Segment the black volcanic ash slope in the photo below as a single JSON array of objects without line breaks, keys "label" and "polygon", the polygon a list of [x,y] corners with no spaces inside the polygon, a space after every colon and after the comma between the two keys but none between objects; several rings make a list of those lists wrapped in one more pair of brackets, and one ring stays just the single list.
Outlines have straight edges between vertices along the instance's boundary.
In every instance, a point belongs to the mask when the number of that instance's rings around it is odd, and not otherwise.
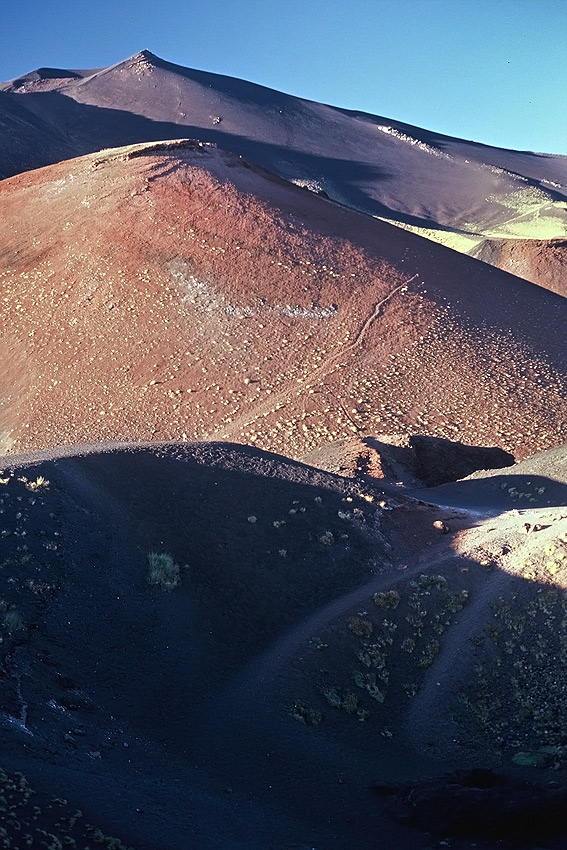
[{"label": "black volcanic ash slope", "polygon": [[[118,834],[138,847],[186,848],[188,835],[202,847],[230,846],[240,818],[248,825],[250,846],[266,846],[255,842],[254,812],[216,812],[190,777],[206,736],[206,717],[215,706],[219,691],[242,666],[306,614],[367,579],[385,548],[372,529],[374,508],[353,483],[248,447],[188,445],[120,446],[4,461],[0,485],[2,556],[0,563],[0,717],[3,739],[2,766],[24,771],[38,789],[57,789],[110,834]],[[149,553],[171,556],[180,567],[180,581],[172,590],[149,583]],[[174,783],[152,826],[138,815],[167,783]],[[190,816],[179,822],[179,805],[209,809],[196,825]],[[207,767],[222,784],[223,762],[207,759]],[[212,823],[208,836],[198,837],[203,818]],[[113,804],[95,777],[104,776],[104,788],[118,796]],[[184,775],[183,793],[175,783]]]},{"label": "black volcanic ash slope", "polygon": [[[567,543],[565,520],[564,452],[558,450],[480,479],[493,510],[471,512],[412,501],[398,490],[375,490],[376,482],[354,482],[255,449],[219,444],[164,444],[94,447],[4,460],[0,484],[2,518],[0,696],[4,768],[23,771],[44,800],[49,791],[80,809],[108,835],[117,835],[140,850],[152,847],[182,850],[190,839],[205,849],[265,847],[269,836],[283,845],[313,841],[335,850],[350,846],[373,850],[376,831],[394,844],[417,850],[429,845],[423,835],[391,821],[366,786],[442,775],[449,768],[489,763],[509,774],[538,766],[560,781],[565,761],[563,704]],[[165,576],[171,587],[150,584],[150,553],[171,557],[180,571]],[[450,504],[446,487],[427,490],[428,500]],[[450,485],[456,491],[477,485],[475,479]],[[416,824],[438,827],[416,811]]]}]

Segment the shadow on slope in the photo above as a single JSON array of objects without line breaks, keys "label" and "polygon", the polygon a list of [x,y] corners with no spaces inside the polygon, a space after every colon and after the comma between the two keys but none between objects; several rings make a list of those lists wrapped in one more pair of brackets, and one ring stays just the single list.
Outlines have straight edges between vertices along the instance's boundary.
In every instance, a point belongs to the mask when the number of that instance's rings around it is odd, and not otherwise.
[{"label": "shadow on slope", "polygon": [[398,446],[391,440],[387,442],[373,436],[366,437],[364,442],[382,457],[389,477],[394,477],[399,471],[408,488],[412,486],[409,482],[414,478],[430,487],[459,480],[479,470],[508,467],[514,464],[514,456],[497,447],[473,446],[461,442],[423,434],[416,434],[409,437],[405,444],[398,440]]},{"label": "shadow on slope", "polygon": [[[326,157],[210,127],[174,122],[159,121],[128,111],[81,103],[57,92],[46,92],[39,94],[26,96],[26,107],[19,112],[36,122],[39,128],[58,139],[63,135],[72,144],[66,157],[75,157],[96,152],[102,149],[119,147],[141,142],[162,141],[188,138],[216,144],[219,148],[244,157],[285,179],[304,178],[312,185],[320,179],[322,191],[332,187],[334,179],[340,178],[343,191],[348,186],[348,194],[336,199],[350,207],[376,216],[395,217],[400,215],[379,201],[356,189],[356,185],[376,182],[386,176],[379,167],[371,163]],[[44,149],[36,152],[36,161],[26,167],[35,169],[61,160],[61,145],[51,157],[47,143]],[[431,219],[401,215],[400,220],[419,226],[428,226],[433,223]],[[9,173],[8,166],[2,166],[6,177],[23,171],[22,167]],[[0,92],[0,96],[11,97],[10,106],[15,97]],[[20,103],[16,99],[14,109]]]},{"label": "shadow on slope", "polygon": [[373,435],[361,435],[328,443],[305,455],[303,461],[324,470],[351,477],[369,476],[380,480],[381,484],[396,482],[396,486],[411,490],[425,486],[430,487],[459,480],[478,470],[506,467],[514,464],[514,456],[500,448],[468,445],[461,442],[422,434],[408,436],[383,434]]},{"label": "shadow on slope", "polygon": [[31,111],[18,99],[8,93],[0,91],[0,113],[2,117],[2,152],[0,164],[0,179],[7,178],[23,171],[40,167],[76,156],[76,148],[53,122],[50,116],[43,118]]},{"label": "shadow on slope", "polygon": [[[241,802],[234,813],[222,803],[223,759],[212,763],[215,803],[206,800],[205,778],[195,779],[196,752],[201,749],[206,720],[221,685],[243,665],[309,612],[366,580],[384,546],[373,530],[373,509],[355,484],[273,455],[242,446],[186,445],[122,446],[64,456],[5,459],[0,484],[3,548],[0,566],[2,642],[0,646],[0,718],[3,729],[3,761],[14,769],[24,768],[34,783],[44,789],[57,780],[59,792],[90,812],[91,820],[143,847],[186,848],[188,833],[203,847],[231,846],[231,834],[249,833],[241,846],[265,846],[267,826],[253,804]],[[170,553],[180,567],[180,583],[170,591],[148,585],[148,552]],[[182,780],[191,787],[176,787],[160,805],[161,825],[153,827],[133,813],[159,797],[160,783]],[[207,837],[200,836],[199,822],[178,824],[179,807],[192,803],[212,830]],[[288,824],[265,815],[283,843],[297,837]],[[310,833],[299,812],[293,829]],[[128,801],[124,811],[108,795]],[[96,787],[95,778],[102,776],[108,791]]]},{"label": "shadow on slope", "polygon": [[[435,228],[447,231],[463,231],[439,220],[437,215],[422,213],[426,208],[423,203],[413,203],[408,196],[403,202],[411,212],[400,208],[391,192],[382,193],[384,199],[390,198],[392,206],[379,199],[379,184],[394,176],[375,163],[351,158],[331,157],[306,151],[288,144],[280,144],[252,136],[254,127],[247,136],[213,126],[152,119],[128,110],[82,103],[58,92],[49,91],[36,94],[27,94],[24,109],[15,95],[0,91],[0,97],[9,98],[4,108],[8,111],[18,109],[18,113],[25,117],[31,132],[44,140],[41,148],[28,144],[23,154],[14,149],[13,134],[4,141],[2,176],[9,177],[21,172],[57,163],[62,159],[85,155],[102,149],[126,146],[134,143],[188,138],[216,144],[221,149],[243,157],[288,181],[294,181],[339,204],[374,217],[392,220],[420,228]],[[436,201],[431,198],[431,209],[435,209]]]},{"label": "shadow on slope", "polygon": [[567,446],[563,445],[534,455],[510,467],[507,473],[494,469],[475,472],[465,480],[428,489],[410,491],[412,497],[433,503],[482,512],[498,514],[510,510],[524,511],[536,508],[558,507],[567,505]]},{"label": "shadow on slope", "polygon": [[[388,810],[397,820],[442,837],[457,836],[464,841],[517,841],[531,847],[535,839],[549,847],[563,847],[567,832],[564,804],[567,792],[567,724],[564,709],[567,624],[567,526],[564,500],[560,510],[536,508],[528,518],[541,517],[541,528],[492,516],[487,522],[464,514],[454,516],[455,533],[444,536],[439,544],[425,541],[410,554],[400,546],[393,549],[391,569],[304,620],[233,682],[225,697],[235,708],[229,736],[252,743],[248,756],[256,769],[249,782],[259,796],[269,783],[276,794],[298,806],[301,798],[314,811],[334,813],[335,821],[348,824],[352,845],[370,850],[384,810],[372,794],[371,785],[383,788]],[[409,528],[431,524],[433,507],[389,501],[380,523]],[[220,709],[207,740],[226,753],[227,776],[239,773],[239,757],[229,745]],[[463,778],[462,770],[497,770],[508,784],[505,794]],[[528,801],[535,828],[518,833],[519,817],[506,817],[504,810],[519,813]],[[317,791],[310,788],[313,774],[318,776]],[[470,535],[463,533],[463,522],[471,527]]]},{"label": "shadow on slope", "polygon": [[457,771],[444,778],[409,784],[388,784],[372,783],[371,789],[385,800],[386,809],[395,820],[425,831],[447,843],[447,838],[470,839],[488,841],[498,841],[498,846],[513,847],[562,847],[567,833],[567,819],[565,815],[567,800],[567,788],[553,779],[543,785],[526,779],[514,779],[485,768],[476,768],[468,771]]},{"label": "shadow on slope", "polygon": [[[393,821],[367,788],[373,782],[414,782],[458,768],[492,766],[511,774],[535,763],[562,781],[567,742],[563,703],[567,610],[564,590],[567,552],[561,511],[535,506],[543,528],[527,535],[522,528],[421,503],[376,488],[376,482],[343,479],[252,448],[219,444],[113,446],[5,459],[0,489],[4,551],[0,571],[2,611],[0,702],[4,732],[3,761],[12,770],[23,769],[40,791],[53,786],[103,828],[140,848],[253,847],[301,845],[374,850],[377,833],[393,846],[424,848],[430,839]],[[148,585],[148,552],[170,553],[180,568],[180,584],[169,591]],[[442,518],[451,533],[441,535],[435,524]]]}]

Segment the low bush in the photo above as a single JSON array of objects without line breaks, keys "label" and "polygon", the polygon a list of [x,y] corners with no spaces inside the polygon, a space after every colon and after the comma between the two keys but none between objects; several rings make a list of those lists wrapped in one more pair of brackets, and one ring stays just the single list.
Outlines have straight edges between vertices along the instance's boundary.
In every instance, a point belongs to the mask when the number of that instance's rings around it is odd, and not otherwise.
[{"label": "low bush", "polygon": [[24,630],[25,626],[21,615],[15,610],[9,610],[4,614],[3,623],[5,629],[11,633],[18,631]]},{"label": "low bush", "polygon": [[158,586],[166,590],[170,591],[180,583],[180,569],[169,554],[163,553],[150,552],[148,555],[149,568],[147,576],[148,583],[153,586]]}]

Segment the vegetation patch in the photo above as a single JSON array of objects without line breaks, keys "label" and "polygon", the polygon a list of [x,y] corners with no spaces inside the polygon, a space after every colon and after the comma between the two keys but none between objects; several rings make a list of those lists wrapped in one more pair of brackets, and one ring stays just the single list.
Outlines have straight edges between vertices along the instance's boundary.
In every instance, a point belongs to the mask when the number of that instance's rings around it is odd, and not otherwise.
[{"label": "vegetation patch", "polygon": [[516,765],[522,767],[543,767],[549,764],[558,753],[556,747],[542,747],[535,751],[520,751],[514,754],[511,761]]},{"label": "vegetation patch", "polygon": [[0,473],[0,659],[9,657],[15,645],[25,642],[34,626],[42,615],[42,605],[56,593],[61,570],[59,562],[62,537],[56,513],[49,513],[52,496],[48,480],[40,475],[33,479],[13,473]]},{"label": "vegetation patch", "polygon": [[324,691],[323,694],[328,703],[333,707],[344,711],[348,714],[357,714],[359,699],[357,695],[351,692],[341,693],[339,689],[334,687]]},{"label": "vegetation patch", "polygon": [[[434,573],[423,573],[412,579],[398,582],[395,587],[374,594],[372,598],[374,604],[369,611],[362,610],[347,619],[346,627],[356,640],[353,650],[357,663],[355,667],[322,671],[325,677],[333,676],[334,682],[318,685],[319,692],[330,705],[344,712],[344,716],[358,717],[365,710],[374,723],[391,723],[392,713],[401,709],[418,695],[423,677],[442,651],[445,634],[459,614],[469,602],[471,575],[458,570],[447,577]],[[351,682],[360,690],[356,695],[356,711],[353,700],[345,702]]]},{"label": "vegetation patch", "polygon": [[19,631],[23,631],[25,627],[23,619],[17,610],[10,610],[3,614],[3,627],[10,633]]},{"label": "vegetation patch", "polygon": [[9,774],[0,768],[0,847],[21,850],[25,848],[37,848],[37,850],[61,850],[65,848],[81,850],[94,850],[100,848],[111,850],[133,850],[118,838],[107,835],[99,827],[85,822],[83,812],[72,805],[64,798],[47,794],[33,789],[23,774],[19,772]]},{"label": "vegetation patch", "polygon": [[401,597],[398,591],[394,589],[389,591],[376,593],[373,598],[376,605],[380,608],[386,610],[392,610],[397,608],[400,602]]},{"label": "vegetation patch", "polygon": [[[548,759],[550,746],[557,761],[563,761],[567,755],[567,713],[565,709],[567,698],[567,598],[564,592],[550,587],[528,597],[515,594],[508,598],[501,597],[492,601],[492,619],[472,640],[474,662],[472,678],[459,694],[461,708],[456,717],[467,733],[479,734],[487,745],[516,753],[511,759],[516,763],[528,753],[535,753]],[[506,694],[506,705],[501,702],[500,694]]]},{"label": "vegetation patch", "polygon": [[362,619],[359,616],[350,618],[350,619],[347,625],[348,629],[355,635],[362,637],[369,637],[372,633],[374,628],[371,621]]},{"label": "vegetation patch", "polygon": [[42,476],[40,475],[33,481],[28,479],[24,476],[18,478],[18,481],[22,482],[27,489],[32,492],[40,489],[41,488],[48,488],[50,482]]},{"label": "vegetation patch", "polygon": [[306,725],[319,725],[322,720],[322,714],[319,710],[311,708],[303,702],[297,699],[294,703],[287,707],[287,713],[294,719]]},{"label": "vegetation patch", "polygon": [[148,556],[149,567],[147,576],[147,580],[150,585],[160,587],[165,590],[170,591],[180,583],[180,568],[173,560],[171,555],[163,553],[150,552]]},{"label": "vegetation patch", "polygon": [[365,690],[372,699],[379,703],[383,703],[385,700],[385,692],[378,687],[376,675],[375,673],[365,673],[358,671],[354,671],[353,675],[353,679],[357,687]]}]

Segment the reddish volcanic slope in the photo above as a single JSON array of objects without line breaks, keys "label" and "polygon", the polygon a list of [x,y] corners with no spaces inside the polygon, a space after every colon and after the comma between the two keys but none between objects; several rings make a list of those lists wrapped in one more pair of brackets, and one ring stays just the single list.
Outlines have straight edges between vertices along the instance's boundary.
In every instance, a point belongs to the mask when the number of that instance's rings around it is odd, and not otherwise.
[{"label": "reddish volcanic slope", "polygon": [[11,178],[0,183],[0,279],[2,303],[0,411],[3,449],[12,451],[105,440],[228,439],[299,457],[321,445],[357,433],[427,433],[481,445],[500,445],[520,457],[567,440],[567,355],[564,342],[566,300],[480,262],[325,200],[209,145],[188,141],[105,151]]},{"label": "reddish volcanic slope", "polygon": [[567,296],[567,239],[540,240],[532,239],[487,239],[470,252],[472,256],[539,285],[563,296]]}]

